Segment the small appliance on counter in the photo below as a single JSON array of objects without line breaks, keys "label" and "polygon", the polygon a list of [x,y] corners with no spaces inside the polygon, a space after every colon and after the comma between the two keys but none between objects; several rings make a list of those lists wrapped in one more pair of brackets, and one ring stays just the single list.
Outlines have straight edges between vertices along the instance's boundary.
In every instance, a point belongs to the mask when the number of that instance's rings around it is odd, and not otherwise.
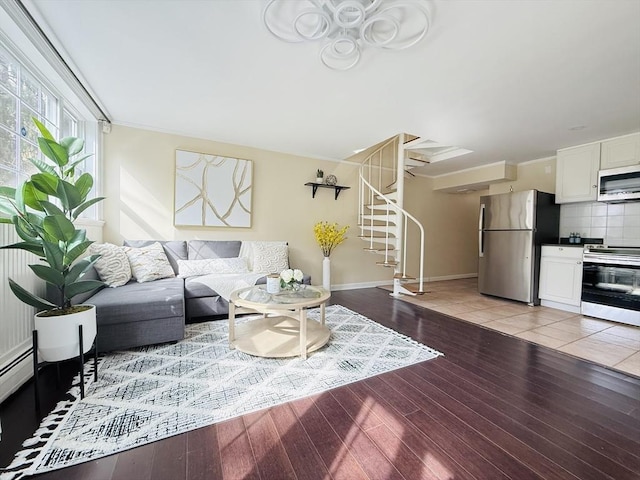
[{"label": "small appliance on counter", "polygon": [[557,243],[559,236],[560,205],[555,204],[555,195],[533,190],[480,197],[478,288],[481,293],[524,302],[534,306],[540,303],[538,292],[541,245],[545,243]]},{"label": "small appliance on counter", "polygon": [[583,256],[583,273],[581,303],[581,314],[590,316],[633,325],[640,326],[640,247],[610,247],[603,245],[585,245]]}]

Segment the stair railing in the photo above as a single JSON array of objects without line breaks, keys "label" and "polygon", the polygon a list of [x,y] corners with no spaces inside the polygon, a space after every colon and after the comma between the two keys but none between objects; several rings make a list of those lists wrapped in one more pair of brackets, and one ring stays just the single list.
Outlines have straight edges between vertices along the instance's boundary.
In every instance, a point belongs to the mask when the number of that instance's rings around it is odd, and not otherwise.
[{"label": "stair railing", "polygon": [[[391,144],[396,144],[398,137],[394,137],[380,147],[365,159],[359,168],[359,199],[360,203],[358,223],[361,227],[361,236],[365,239],[365,219],[366,205],[374,205],[376,199],[385,201],[386,219],[383,226],[385,227],[384,232],[385,264],[389,263],[390,240],[390,213],[395,213],[399,216],[399,220],[394,226],[394,233],[397,243],[402,243],[401,252],[402,258],[399,265],[395,265],[395,274],[401,273],[402,278],[407,278],[407,234],[410,220],[419,229],[420,235],[419,292],[424,292],[424,229],[421,223],[412,215],[382,192],[383,171],[385,167],[383,166],[382,151]],[[394,177],[400,174],[405,170],[400,167],[396,168],[397,157],[390,167]],[[369,235],[370,250],[373,250],[375,229],[371,228]],[[369,227],[375,226],[374,217],[375,209],[371,208],[370,219],[368,223]],[[374,186],[372,177],[377,173],[377,186]],[[377,158],[377,166],[373,161]],[[382,236],[377,238],[382,241]],[[397,244],[396,249],[401,248]]]}]

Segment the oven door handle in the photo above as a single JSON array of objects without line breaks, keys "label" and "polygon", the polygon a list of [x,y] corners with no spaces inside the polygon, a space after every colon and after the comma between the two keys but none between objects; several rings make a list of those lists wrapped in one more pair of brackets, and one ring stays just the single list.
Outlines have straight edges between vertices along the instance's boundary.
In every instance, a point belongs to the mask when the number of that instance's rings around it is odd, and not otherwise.
[{"label": "oven door handle", "polygon": [[635,259],[622,258],[617,256],[607,256],[597,255],[583,254],[583,262],[585,263],[606,264],[614,266],[623,265],[625,266],[640,267],[640,262]]}]

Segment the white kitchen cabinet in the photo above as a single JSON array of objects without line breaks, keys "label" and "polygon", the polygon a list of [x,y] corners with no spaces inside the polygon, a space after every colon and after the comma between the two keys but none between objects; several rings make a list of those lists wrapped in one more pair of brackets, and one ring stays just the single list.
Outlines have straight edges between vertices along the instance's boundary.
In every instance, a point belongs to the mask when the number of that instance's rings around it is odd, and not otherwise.
[{"label": "white kitchen cabinet", "polygon": [[542,246],[539,288],[539,295],[542,305],[573,312],[580,313],[581,292],[582,284],[582,258],[583,248],[579,246]]},{"label": "white kitchen cabinet", "polygon": [[598,171],[600,167],[600,142],[582,146],[558,150],[557,155],[556,186],[555,199],[556,203],[562,203],[596,201],[597,195],[597,187]]},{"label": "white kitchen cabinet", "polygon": [[600,169],[608,169],[640,164],[640,133],[636,133],[601,142],[601,160]]}]

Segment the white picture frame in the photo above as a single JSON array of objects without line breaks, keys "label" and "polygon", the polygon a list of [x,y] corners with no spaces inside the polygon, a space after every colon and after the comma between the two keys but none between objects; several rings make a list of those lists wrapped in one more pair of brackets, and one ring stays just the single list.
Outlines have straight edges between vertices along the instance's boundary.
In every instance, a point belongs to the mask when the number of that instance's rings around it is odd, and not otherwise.
[{"label": "white picture frame", "polygon": [[176,150],[174,206],[174,226],[230,227],[247,228],[251,227],[253,162],[249,160],[180,150]]}]

